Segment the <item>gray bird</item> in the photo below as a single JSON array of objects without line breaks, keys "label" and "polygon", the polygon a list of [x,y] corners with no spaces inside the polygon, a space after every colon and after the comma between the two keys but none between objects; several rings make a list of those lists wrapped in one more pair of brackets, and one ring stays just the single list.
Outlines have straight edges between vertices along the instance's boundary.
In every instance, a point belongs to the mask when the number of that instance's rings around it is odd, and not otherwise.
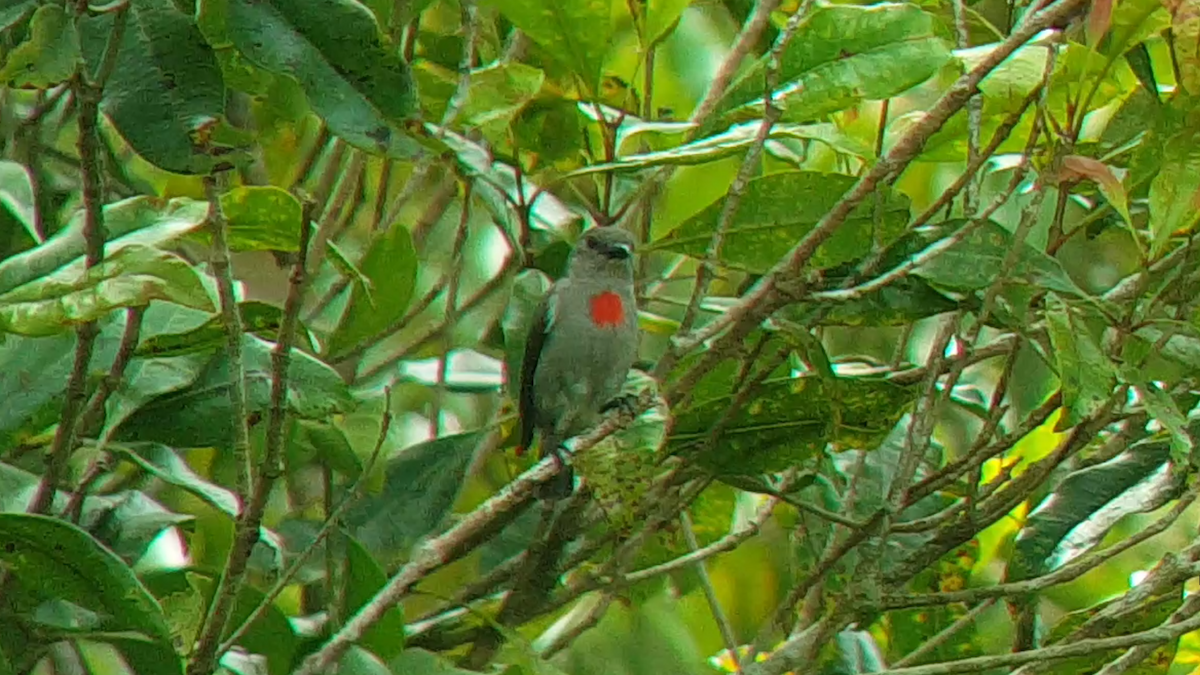
[{"label": "gray bird", "polygon": [[[609,225],[585,231],[570,255],[565,276],[552,285],[534,315],[522,362],[519,407],[521,421],[519,453],[531,446],[536,431],[540,433],[542,458],[551,453],[562,462],[561,448],[564,441],[589,429],[598,421],[600,413],[616,400],[637,354],[639,340],[633,273],[634,240],[628,232]],[[565,464],[562,471],[539,490],[538,497],[555,500],[569,495],[573,488],[573,473]]]}]

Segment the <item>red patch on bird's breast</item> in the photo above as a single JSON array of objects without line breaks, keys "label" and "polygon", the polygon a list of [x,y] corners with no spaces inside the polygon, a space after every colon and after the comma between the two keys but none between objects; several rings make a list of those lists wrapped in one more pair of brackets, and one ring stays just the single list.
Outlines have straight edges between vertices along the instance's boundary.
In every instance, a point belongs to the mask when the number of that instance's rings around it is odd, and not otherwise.
[{"label": "red patch on bird's breast", "polygon": [[625,316],[622,298],[616,292],[606,291],[590,297],[590,314],[592,322],[598,327],[613,327],[621,325],[624,321]]}]

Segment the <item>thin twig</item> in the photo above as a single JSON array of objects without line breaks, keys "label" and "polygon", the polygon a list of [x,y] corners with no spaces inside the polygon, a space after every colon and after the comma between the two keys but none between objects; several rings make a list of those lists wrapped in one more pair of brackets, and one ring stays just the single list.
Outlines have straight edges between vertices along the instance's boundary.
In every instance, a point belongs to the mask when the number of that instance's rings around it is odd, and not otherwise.
[{"label": "thin twig", "polygon": [[312,554],[338,525],[348,508],[354,504],[370,476],[384,447],[393,419],[391,408],[391,389],[387,388],[384,397],[385,404],[375,445],[368,460],[359,475],[346,492],[342,499],[325,520],[311,544],[302,550],[282,574],[256,607],[217,649],[217,659],[234,647],[247,631],[268,611],[275,601],[288,587]]}]

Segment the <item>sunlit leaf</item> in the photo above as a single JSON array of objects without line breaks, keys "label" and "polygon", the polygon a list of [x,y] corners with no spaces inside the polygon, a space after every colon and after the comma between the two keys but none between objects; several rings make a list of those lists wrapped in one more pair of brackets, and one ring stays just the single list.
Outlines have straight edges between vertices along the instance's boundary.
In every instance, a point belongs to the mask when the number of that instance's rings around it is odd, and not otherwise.
[{"label": "sunlit leaf", "polygon": [[[912,4],[882,3],[871,5],[837,5],[820,2],[811,10],[782,56],[779,73],[781,87],[774,92],[772,103],[783,109],[782,122],[805,122],[850,107],[863,100],[884,100],[909,89],[934,75],[950,58],[949,46],[939,33],[933,17]],[[763,78],[769,56],[765,56],[754,67],[743,74],[725,96],[722,110],[735,120],[761,116]]]},{"label": "sunlit leaf", "polygon": [[[750,180],[737,210],[728,224],[721,251],[721,262],[729,266],[757,273],[764,273],[777,263],[829,210],[856,181],[853,177],[813,172],[782,172]],[[816,266],[829,267],[860,258],[869,252],[877,239],[887,242],[899,235],[907,221],[909,212],[907,200],[897,194],[883,201],[882,217],[876,221],[874,203],[863,204],[817,251],[813,261]],[[683,253],[703,259],[713,233],[718,228],[726,200],[721,198],[706,207],[656,244],[655,248]]]},{"label": "sunlit leaf", "polygon": [[80,48],[73,18],[65,9],[57,5],[42,5],[34,13],[31,20],[29,39],[16,47],[9,53],[0,70],[0,80],[17,87],[45,88],[66,81],[74,74],[80,55]]},{"label": "sunlit leaf", "polygon": [[494,7],[533,41],[543,48],[550,57],[559,61],[578,77],[586,92],[594,94],[598,87],[605,55],[609,49],[613,25],[611,20],[613,0],[566,0],[550,3],[532,3],[521,0],[486,0],[487,5]]},{"label": "sunlit leaf", "polygon": [[196,270],[180,257],[159,249],[136,245],[122,248],[91,269],[71,266],[0,295],[0,331],[34,336],[49,335],[69,329],[78,324],[97,320],[117,308],[145,306],[153,300],[163,300],[202,310],[213,310],[214,305]]}]

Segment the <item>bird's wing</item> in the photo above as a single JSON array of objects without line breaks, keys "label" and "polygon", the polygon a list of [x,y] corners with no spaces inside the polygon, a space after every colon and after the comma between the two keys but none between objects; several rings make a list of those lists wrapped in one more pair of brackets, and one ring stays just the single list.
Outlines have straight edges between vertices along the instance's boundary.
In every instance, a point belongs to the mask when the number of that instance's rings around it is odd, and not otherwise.
[{"label": "bird's wing", "polygon": [[544,297],[536,309],[526,340],[521,368],[521,376],[518,403],[520,422],[519,453],[529,449],[532,444],[535,431],[534,390],[534,376],[546,336],[553,320],[555,290],[551,289]]}]

